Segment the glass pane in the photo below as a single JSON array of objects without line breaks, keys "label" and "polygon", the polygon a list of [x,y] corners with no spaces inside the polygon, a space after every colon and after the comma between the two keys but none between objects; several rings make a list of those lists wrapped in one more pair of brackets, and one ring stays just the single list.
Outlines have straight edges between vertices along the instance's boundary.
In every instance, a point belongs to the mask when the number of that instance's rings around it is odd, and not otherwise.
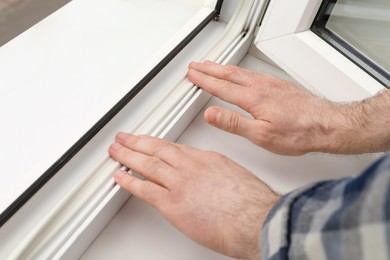
[{"label": "glass pane", "polygon": [[369,1],[361,0],[339,0],[335,1],[324,1],[321,12],[317,18],[315,28],[332,43],[342,52],[380,80],[384,85],[389,85],[390,59],[390,1],[386,0],[373,0]]}]

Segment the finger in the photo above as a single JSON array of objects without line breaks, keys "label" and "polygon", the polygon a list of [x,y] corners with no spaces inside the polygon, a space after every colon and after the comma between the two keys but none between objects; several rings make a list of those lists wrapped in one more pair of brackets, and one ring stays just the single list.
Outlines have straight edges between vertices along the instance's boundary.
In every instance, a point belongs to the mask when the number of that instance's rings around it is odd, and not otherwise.
[{"label": "finger", "polygon": [[255,83],[257,77],[259,77],[259,74],[253,71],[248,70],[240,68],[236,66],[226,65],[222,65],[214,63],[209,61],[205,61],[204,63],[200,63],[192,62],[189,66],[189,68],[203,73],[207,75],[232,82],[236,84],[249,87]]},{"label": "finger", "polygon": [[123,171],[117,170],[114,175],[115,182],[130,193],[144,201],[149,204],[153,206],[158,207],[159,201],[164,199],[170,191],[152,182],[139,179]]},{"label": "finger", "polygon": [[109,153],[113,159],[140,174],[146,178],[167,188],[175,177],[175,175],[172,167],[167,164],[156,157],[152,156],[146,155],[142,153],[131,150],[118,143],[113,143],[109,149]]},{"label": "finger", "polygon": [[204,116],[206,121],[210,124],[225,131],[238,135],[246,137],[250,137],[251,133],[253,133],[254,124],[254,120],[249,119],[246,117],[236,112],[218,107],[209,107],[205,112]]},{"label": "finger", "polygon": [[151,156],[155,156],[168,164],[168,165],[175,166],[178,161],[184,159],[183,152],[173,144],[164,140],[157,138],[145,135],[137,136],[129,134],[123,133],[118,133],[115,138],[116,142],[117,142],[130,149],[137,152]]},{"label": "finger", "polygon": [[190,81],[194,83],[197,86],[203,89],[213,95],[227,102],[243,107],[250,97],[247,92],[245,87],[236,84],[226,80],[219,79],[193,69],[189,69],[187,75]]}]

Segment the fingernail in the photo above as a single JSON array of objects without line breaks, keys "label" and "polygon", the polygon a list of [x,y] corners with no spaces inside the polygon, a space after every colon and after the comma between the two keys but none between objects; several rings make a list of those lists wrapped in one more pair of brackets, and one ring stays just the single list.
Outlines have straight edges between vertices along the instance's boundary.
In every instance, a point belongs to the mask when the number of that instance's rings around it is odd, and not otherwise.
[{"label": "fingernail", "polygon": [[200,64],[201,63],[197,62],[194,61],[190,63],[189,67],[191,68],[195,68],[199,66]]},{"label": "fingernail", "polygon": [[215,62],[208,60],[204,61],[205,64],[215,64]]},{"label": "fingernail", "polygon": [[216,123],[220,121],[221,120],[221,116],[222,116],[220,111],[216,108],[214,107],[210,107],[208,110],[208,119],[209,123]]},{"label": "fingernail", "polygon": [[219,123],[220,122],[222,118],[222,114],[219,110],[214,108],[214,112],[215,122]]},{"label": "fingernail", "polygon": [[114,174],[114,178],[116,182],[120,182],[121,181],[125,174],[123,171],[119,170],[117,170]]},{"label": "fingernail", "polygon": [[117,139],[122,140],[127,136],[127,134],[123,132],[119,132],[116,136]]},{"label": "fingernail", "polygon": [[111,149],[116,151],[122,148],[123,146],[118,143],[114,143],[111,145]]}]

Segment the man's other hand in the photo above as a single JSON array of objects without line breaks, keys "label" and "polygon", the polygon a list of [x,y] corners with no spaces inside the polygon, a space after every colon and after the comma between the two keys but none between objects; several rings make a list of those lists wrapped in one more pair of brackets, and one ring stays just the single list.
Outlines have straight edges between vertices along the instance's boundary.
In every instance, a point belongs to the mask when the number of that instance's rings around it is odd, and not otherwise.
[{"label": "man's other hand", "polygon": [[211,107],[206,110],[205,117],[207,122],[221,129],[244,137],[256,144],[272,152],[285,155],[300,155],[314,151],[325,151],[330,150],[328,140],[333,130],[327,126],[344,124],[344,118],[337,110],[337,105],[316,96],[290,82],[278,79],[269,75],[258,73],[233,66],[225,66],[206,61],[202,63],[193,62],[189,66],[188,77],[194,84],[215,96],[229,103],[236,105],[251,114],[253,118],[249,118],[233,111],[219,107]]},{"label": "man's other hand", "polygon": [[278,195],[259,179],[247,170],[224,156],[215,152],[197,150],[180,144],[176,144],[148,136],[137,136],[121,133],[116,136],[115,143],[110,146],[109,153],[117,161],[145,177],[147,180],[142,180],[125,172],[118,170],[115,174],[115,179],[118,184],[131,193],[159,210],[164,217],[191,239],[213,250],[232,257],[247,259],[258,259],[260,254],[259,241],[263,223],[269,211],[279,199]]}]

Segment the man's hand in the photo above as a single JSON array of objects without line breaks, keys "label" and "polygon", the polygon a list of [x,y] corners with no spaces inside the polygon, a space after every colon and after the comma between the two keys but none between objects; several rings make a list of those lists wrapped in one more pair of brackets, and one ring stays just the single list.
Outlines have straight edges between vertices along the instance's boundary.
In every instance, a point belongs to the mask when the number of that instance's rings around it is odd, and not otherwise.
[{"label": "man's hand", "polygon": [[206,110],[205,117],[207,122],[223,130],[245,137],[254,143],[272,152],[287,155],[300,155],[308,152],[322,150],[327,145],[323,137],[327,132],[328,120],[344,120],[335,113],[335,105],[314,95],[290,82],[281,80],[268,75],[262,74],[232,66],[224,66],[209,62],[203,63],[191,63],[189,67],[188,78],[196,85],[215,96],[238,106],[251,114],[254,118],[248,118],[238,113],[219,107],[212,107]]},{"label": "man's hand", "polygon": [[260,254],[259,247],[259,241],[262,225],[269,211],[280,197],[254,175],[244,168],[218,153],[202,151],[148,136],[135,136],[121,133],[116,136],[115,143],[110,146],[109,153],[114,159],[138,173],[144,176],[147,180],[142,180],[122,171],[117,171],[114,176],[117,183],[135,196],[143,200],[159,210],[163,216],[186,235],[195,241],[211,249],[231,257],[249,259],[258,259]]},{"label": "man's hand", "polygon": [[272,152],[287,155],[300,155],[310,152],[324,152],[342,154],[354,154],[385,151],[390,150],[390,122],[389,118],[390,104],[390,89],[362,101],[342,104],[334,103],[316,96],[290,82],[281,80],[268,75],[262,74],[232,66],[225,66],[206,61],[202,63],[191,63],[189,67],[188,78],[196,85],[215,96],[223,100],[236,105],[251,114],[254,118],[248,118],[238,113],[218,107],[212,107],[205,111],[205,118],[207,122],[223,130],[245,137],[254,143]]}]

